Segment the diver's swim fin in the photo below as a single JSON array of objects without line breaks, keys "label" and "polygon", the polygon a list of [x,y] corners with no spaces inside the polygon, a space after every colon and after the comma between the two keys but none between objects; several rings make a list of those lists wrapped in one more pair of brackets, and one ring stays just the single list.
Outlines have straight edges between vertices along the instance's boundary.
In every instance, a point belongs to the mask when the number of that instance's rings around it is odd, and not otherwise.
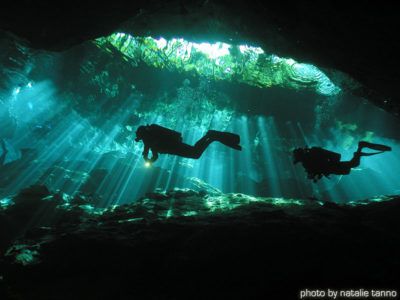
[{"label": "diver's swim fin", "polygon": [[[365,141],[361,141],[360,143],[359,141],[359,147],[362,148],[369,148],[375,150],[384,152],[385,151],[390,151],[392,150],[391,147],[385,145],[379,144],[370,143]],[[376,154],[378,154],[377,152]]]},{"label": "diver's swim fin", "polygon": [[370,153],[363,153],[365,152],[358,153],[362,156],[370,156],[383,153],[384,152],[386,151],[378,151],[380,152]]},{"label": "diver's swim fin", "polygon": [[213,139],[214,139],[229,147],[240,151],[243,148],[239,145],[240,141],[240,136],[236,134],[228,132],[222,132],[213,130],[209,130],[206,135]]},{"label": "diver's swim fin", "polygon": [[228,145],[224,143],[225,145],[234,149],[241,151],[242,149],[242,147],[238,144]]}]

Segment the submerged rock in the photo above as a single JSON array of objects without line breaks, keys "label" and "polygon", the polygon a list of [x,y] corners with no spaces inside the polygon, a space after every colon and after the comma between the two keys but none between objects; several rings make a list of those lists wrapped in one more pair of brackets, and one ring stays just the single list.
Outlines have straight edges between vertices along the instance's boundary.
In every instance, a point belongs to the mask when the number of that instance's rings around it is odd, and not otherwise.
[{"label": "submerged rock", "polygon": [[[312,286],[326,288],[354,286],[391,288],[399,284],[399,271],[400,229],[399,222],[400,202],[397,196],[388,196],[358,205],[327,204],[312,200],[273,198],[259,198],[242,194],[225,194],[213,195],[188,189],[160,190],[148,194],[134,203],[106,208],[96,208],[86,201],[89,197],[72,198],[51,193],[39,186],[15,196],[16,204],[0,211],[1,228],[12,229],[11,224],[29,227],[22,235],[16,233],[3,244],[0,268],[2,277],[0,295],[22,299],[88,299],[115,298],[117,293],[120,298],[158,299],[207,298],[211,295],[221,298],[250,298],[263,295],[277,299],[292,299],[297,297],[300,289]],[[16,218],[16,205],[22,210],[25,204],[30,208],[31,219],[26,223]],[[38,209],[43,209],[47,204],[52,208],[50,220],[33,221]],[[24,197],[38,198],[35,209]]]}]

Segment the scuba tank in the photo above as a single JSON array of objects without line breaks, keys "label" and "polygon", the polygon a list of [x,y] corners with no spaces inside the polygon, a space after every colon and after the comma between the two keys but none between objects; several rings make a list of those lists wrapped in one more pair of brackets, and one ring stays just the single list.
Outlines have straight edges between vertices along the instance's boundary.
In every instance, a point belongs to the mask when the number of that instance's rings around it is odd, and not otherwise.
[{"label": "scuba tank", "polygon": [[341,154],[318,147],[313,147],[309,150],[309,154],[311,158],[312,156],[313,161],[324,164],[324,163],[339,162],[341,158]]},{"label": "scuba tank", "polygon": [[180,143],[182,142],[182,137],[181,133],[171,129],[154,124],[153,124],[149,126],[151,132],[161,140],[166,140],[164,141]]},{"label": "scuba tank", "polygon": [[328,177],[331,173],[330,171],[332,166],[339,162],[341,158],[341,154],[318,147],[312,147],[306,151],[305,159],[303,161],[303,165],[306,170],[309,179],[311,179],[316,182],[323,176]]}]

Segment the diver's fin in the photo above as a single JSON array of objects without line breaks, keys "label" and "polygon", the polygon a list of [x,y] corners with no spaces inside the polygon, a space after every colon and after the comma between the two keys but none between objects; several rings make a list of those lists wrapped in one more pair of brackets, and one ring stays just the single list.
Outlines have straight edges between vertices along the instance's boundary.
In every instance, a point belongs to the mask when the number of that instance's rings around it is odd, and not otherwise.
[{"label": "diver's fin", "polygon": [[240,141],[240,136],[236,134],[228,132],[222,132],[213,130],[209,130],[206,135],[213,139],[220,142],[225,145],[229,147],[240,151],[243,148],[239,145]]},{"label": "diver's fin", "polygon": [[[364,148],[364,147],[379,151],[382,151],[378,153],[380,153],[386,151],[390,151],[392,150],[391,147],[385,145],[379,144],[370,143],[365,141],[363,141],[359,142],[359,148]],[[376,154],[378,154],[377,152]]]},{"label": "diver's fin", "polygon": [[378,151],[380,152],[371,153],[367,153],[361,152],[360,155],[363,156],[370,156],[382,153],[385,151]]},{"label": "diver's fin", "polygon": [[238,144],[234,145],[227,145],[227,146],[237,150],[240,151],[242,150],[242,147]]}]

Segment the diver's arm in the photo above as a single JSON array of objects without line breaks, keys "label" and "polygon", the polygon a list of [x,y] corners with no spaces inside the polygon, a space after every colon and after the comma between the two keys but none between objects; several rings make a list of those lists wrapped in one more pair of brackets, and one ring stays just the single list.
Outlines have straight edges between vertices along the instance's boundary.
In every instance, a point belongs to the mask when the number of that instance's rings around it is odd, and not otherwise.
[{"label": "diver's arm", "polygon": [[152,154],[152,158],[148,160],[153,163],[154,162],[158,159],[158,152],[156,150],[152,149],[151,148]]},{"label": "diver's arm", "polygon": [[145,144],[143,153],[142,154],[145,161],[148,161],[149,160],[148,156],[150,147]]},{"label": "diver's arm", "polygon": [[147,157],[149,156],[149,152],[150,148],[149,146],[145,145],[143,153],[142,152],[144,160],[147,162],[153,163],[154,162],[158,159],[158,152],[156,150],[152,149],[151,148],[152,156],[151,158]]}]

